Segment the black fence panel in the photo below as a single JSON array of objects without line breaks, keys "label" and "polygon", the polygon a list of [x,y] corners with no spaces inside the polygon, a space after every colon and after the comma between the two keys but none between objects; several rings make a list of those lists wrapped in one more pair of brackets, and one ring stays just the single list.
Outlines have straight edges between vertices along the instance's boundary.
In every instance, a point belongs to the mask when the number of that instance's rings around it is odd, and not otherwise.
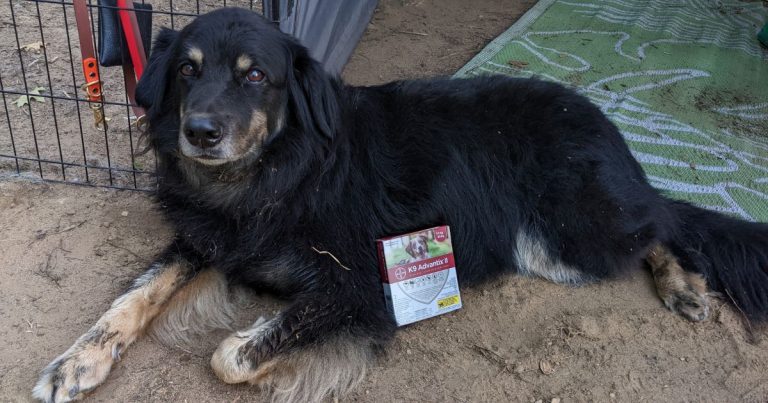
[{"label": "black fence panel", "polygon": [[[17,175],[49,181],[124,189],[151,190],[156,184],[154,174],[156,161],[152,153],[136,156],[139,136],[126,94],[123,73],[121,67],[100,67],[99,73],[103,86],[103,106],[108,127],[94,128],[94,117],[87,98],[81,87],[84,83],[81,57],[72,1],[40,0],[0,0],[0,106],[0,176]],[[140,0],[152,5],[153,30],[165,26],[179,30],[197,15],[222,6],[236,6],[261,11],[261,0]],[[98,47],[96,35],[100,6],[96,0],[88,0],[94,43]]]}]

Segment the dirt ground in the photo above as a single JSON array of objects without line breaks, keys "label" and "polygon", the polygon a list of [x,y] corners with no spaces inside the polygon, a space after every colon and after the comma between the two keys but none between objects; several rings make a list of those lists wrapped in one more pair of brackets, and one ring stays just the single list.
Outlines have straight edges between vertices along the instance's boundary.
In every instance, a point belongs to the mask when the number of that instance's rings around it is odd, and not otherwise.
[{"label": "dirt ground", "polygon": [[[347,401],[519,401],[523,402],[622,401],[768,401],[768,351],[765,331],[746,332],[738,312],[716,300],[710,321],[692,324],[668,312],[657,297],[649,273],[639,272],[620,280],[578,288],[563,287],[532,278],[508,278],[474,289],[463,289],[464,309],[402,329],[386,354]],[[0,361],[0,402],[28,401],[39,370],[64,350],[89,327],[172,236],[145,193],[43,183],[9,177],[6,165],[0,183]],[[382,0],[366,36],[343,75],[354,84],[370,84],[395,79],[451,74],[520,16],[535,1]],[[193,347],[165,346],[146,338],[126,352],[104,385],[91,394],[89,401],[214,402],[259,401],[259,392],[247,386],[223,385],[208,367],[209,356],[224,333],[217,333]],[[253,299],[241,319],[244,324],[261,315],[273,315],[278,307],[273,301]]]}]

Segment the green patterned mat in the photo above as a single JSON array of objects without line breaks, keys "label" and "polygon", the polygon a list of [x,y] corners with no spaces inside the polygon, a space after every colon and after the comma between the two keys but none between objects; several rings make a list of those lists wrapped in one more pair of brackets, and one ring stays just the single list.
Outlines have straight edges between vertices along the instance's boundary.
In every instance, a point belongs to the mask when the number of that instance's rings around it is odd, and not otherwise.
[{"label": "green patterned mat", "polygon": [[672,197],[688,200],[707,208],[731,213],[751,220],[768,221],[768,52],[756,39],[756,34],[768,19],[768,12],[760,2],[731,0],[542,0],[511,28],[496,39],[455,75],[463,77],[492,73],[520,76],[536,76],[574,86],[598,105],[616,123],[653,184]]}]

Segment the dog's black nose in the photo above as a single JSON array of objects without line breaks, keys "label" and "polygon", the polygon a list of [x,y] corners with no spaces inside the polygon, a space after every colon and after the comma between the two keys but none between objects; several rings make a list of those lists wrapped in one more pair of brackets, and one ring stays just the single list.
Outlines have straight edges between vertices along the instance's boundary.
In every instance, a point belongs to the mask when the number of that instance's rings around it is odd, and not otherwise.
[{"label": "dog's black nose", "polygon": [[222,137],[222,132],[220,126],[210,118],[204,117],[194,117],[187,120],[185,124],[185,135],[190,144],[197,147],[204,148],[212,147],[219,143]]}]

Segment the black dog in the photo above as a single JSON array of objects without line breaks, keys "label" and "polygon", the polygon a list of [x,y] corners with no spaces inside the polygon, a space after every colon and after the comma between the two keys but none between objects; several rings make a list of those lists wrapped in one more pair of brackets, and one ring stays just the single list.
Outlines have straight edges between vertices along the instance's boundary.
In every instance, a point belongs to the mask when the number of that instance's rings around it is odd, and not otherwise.
[{"label": "black dog", "polygon": [[158,201],[177,231],[177,239],[89,331],[44,370],[33,395],[45,401],[73,400],[102,382],[123,350],[152,325],[164,337],[179,329],[200,329],[224,323],[231,313],[226,306],[227,284],[240,284],[291,299],[286,310],[224,340],[210,361],[215,372],[225,383],[248,382],[273,387],[276,399],[312,402],[347,390],[361,378],[367,363],[393,336],[396,327],[385,309],[374,239],[445,224],[451,227],[460,284],[468,286],[507,272],[534,275],[569,285],[595,281],[650,263],[661,297],[669,308],[695,321],[708,317],[706,286],[724,293],[752,319],[764,319],[768,311],[768,225],[740,221],[665,198],[649,185],[614,125],[586,99],[561,86],[540,81],[492,77],[463,80],[404,81],[373,87],[350,87],[327,75],[301,45],[252,12],[236,9],[222,9],[200,17],[180,32],[165,30],[160,35],[136,96],[148,110],[151,143],[160,157]]}]

